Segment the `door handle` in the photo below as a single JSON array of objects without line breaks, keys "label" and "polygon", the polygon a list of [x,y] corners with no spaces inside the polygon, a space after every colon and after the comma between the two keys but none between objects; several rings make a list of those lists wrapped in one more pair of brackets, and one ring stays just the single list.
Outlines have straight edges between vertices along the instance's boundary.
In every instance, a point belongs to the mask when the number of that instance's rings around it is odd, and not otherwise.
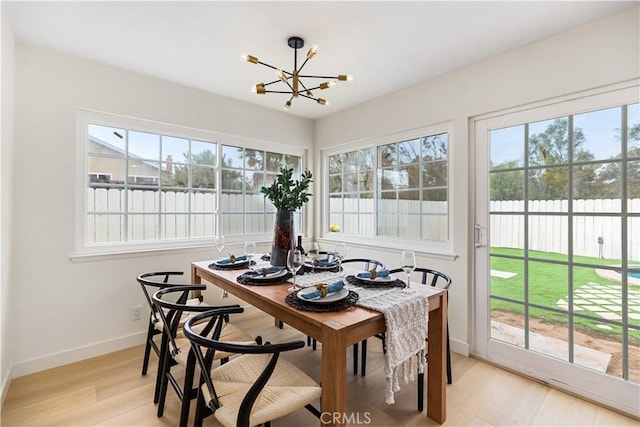
[{"label": "door handle", "polygon": [[480,225],[475,223],[474,228],[474,245],[477,249],[478,248],[484,245],[482,243],[484,232],[484,228]]}]

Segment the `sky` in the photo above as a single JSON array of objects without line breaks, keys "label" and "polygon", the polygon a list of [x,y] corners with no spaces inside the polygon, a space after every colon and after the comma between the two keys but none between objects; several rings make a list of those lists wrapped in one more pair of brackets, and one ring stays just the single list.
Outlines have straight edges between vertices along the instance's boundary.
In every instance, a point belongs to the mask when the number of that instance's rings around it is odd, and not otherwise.
[{"label": "sky", "polygon": [[[621,143],[619,137],[619,130],[621,126],[621,107],[606,109],[574,115],[574,128],[581,128],[586,139],[581,148],[591,152],[594,156],[594,160],[605,160],[621,153]],[[506,161],[513,160],[524,161],[525,150],[524,143],[524,124],[512,127],[494,130],[490,132],[491,146],[491,160],[493,164],[499,164]],[[633,104],[628,107],[629,126],[640,123],[640,104]],[[542,132],[555,118],[530,124],[530,134]]]}]

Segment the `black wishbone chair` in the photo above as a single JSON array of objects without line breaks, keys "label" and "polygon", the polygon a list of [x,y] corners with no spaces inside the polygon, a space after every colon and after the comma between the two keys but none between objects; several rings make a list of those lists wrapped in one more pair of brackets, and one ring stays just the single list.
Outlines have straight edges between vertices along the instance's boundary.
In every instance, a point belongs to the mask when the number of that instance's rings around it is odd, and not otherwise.
[{"label": "black wishbone chair", "polygon": [[[311,404],[321,397],[321,388],[314,380],[292,364],[279,357],[280,353],[305,347],[304,341],[295,341],[275,344],[267,343],[263,345],[244,345],[220,341],[224,316],[244,311],[240,306],[213,310],[198,314],[187,320],[184,326],[184,334],[190,340],[201,374],[195,418],[195,426],[200,427],[205,417],[211,414],[225,427],[245,427],[263,424],[269,425],[270,421],[292,413],[304,407],[319,418],[321,413]],[[212,368],[213,361],[220,352],[227,353],[242,353],[225,364]],[[195,325],[202,325],[202,321],[207,324],[198,331]]]},{"label": "black wishbone chair", "polygon": [[[163,329],[161,320],[156,311],[156,308],[152,301],[151,296],[156,291],[164,288],[179,285],[170,283],[171,278],[178,276],[182,276],[184,273],[180,271],[163,271],[159,272],[149,272],[138,275],[137,280],[141,287],[149,308],[150,313],[145,348],[143,359],[142,375],[146,375],[148,368],[151,350],[159,357],[160,349],[154,338],[162,333]],[[200,301],[193,300],[190,304],[195,305]]]},{"label": "black wishbone chair", "polygon": [[[194,306],[187,304],[189,293],[193,291],[201,291],[206,289],[206,285],[184,285],[161,289],[152,295],[152,300],[162,321],[164,329],[160,351],[160,386],[157,413],[158,418],[163,415],[168,386],[170,384],[181,401],[180,427],[187,427],[191,399],[197,397],[197,389],[193,386],[196,362],[188,339],[184,337],[182,328],[185,320],[196,314],[218,308],[237,308],[239,305],[227,306],[211,306],[204,304]],[[222,340],[248,345],[254,345],[261,342],[261,337],[254,338],[231,324],[227,323],[228,318],[222,323],[221,336]],[[181,387],[171,368],[177,365],[184,367],[184,381]],[[228,352],[220,352],[214,358],[224,364],[232,354]],[[193,325],[194,330],[199,330],[200,325]]]}]

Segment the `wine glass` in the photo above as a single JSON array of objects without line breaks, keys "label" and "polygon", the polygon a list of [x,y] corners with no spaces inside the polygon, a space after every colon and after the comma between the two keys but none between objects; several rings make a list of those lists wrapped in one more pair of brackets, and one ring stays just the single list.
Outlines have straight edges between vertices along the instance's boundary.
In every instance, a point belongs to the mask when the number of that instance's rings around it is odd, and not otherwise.
[{"label": "wine glass", "polygon": [[296,279],[297,273],[304,264],[304,257],[300,250],[294,248],[288,251],[287,258],[287,268],[292,272],[293,276],[293,286],[288,289],[291,293],[299,290],[296,284]]},{"label": "wine glass", "polygon": [[407,288],[410,288],[410,275],[416,267],[415,252],[406,250],[402,251],[401,260],[402,269],[407,273]]},{"label": "wine glass", "polygon": [[312,241],[310,245],[310,248],[307,253],[311,261],[313,270],[315,273],[316,263],[316,262],[319,256],[319,246],[318,242],[314,241]]},{"label": "wine glass", "polygon": [[256,245],[254,241],[246,241],[244,247],[244,251],[247,258],[249,262],[248,264],[250,270],[252,267],[252,260],[253,258],[256,254]]},{"label": "wine glass", "polygon": [[222,258],[221,257],[221,252],[225,245],[225,237],[221,235],[217,236],[216,235],[214,242],[215,246],[218,251],[219,254],[218,259]]},{"label": "wine glass", "polygon": [[337,243],[335,246],[334,251],[334,255],[338,260],[338,262],[339,266],[338,271],[342,271],[341,265],[342,261],[346,255],[346,247],[345,243]]}]

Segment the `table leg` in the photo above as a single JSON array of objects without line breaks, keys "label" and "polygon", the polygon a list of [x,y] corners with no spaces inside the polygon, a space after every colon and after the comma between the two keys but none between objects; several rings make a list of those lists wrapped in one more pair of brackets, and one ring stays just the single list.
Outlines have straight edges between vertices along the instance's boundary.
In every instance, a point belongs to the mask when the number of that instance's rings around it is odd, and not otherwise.
[{"label": "table leg", "polygon": [[[193,265],[191,267],[191,283],[194,284],[199,284],[203,283],[201,278],[198,274],[198,272],[197,268]],[[196,298],[200,297],[201,293],[201,291],[197,290],[196,291],[192,291],[191,298]]]},{"label": "table leg", "polygon": [[447,294],[445,291],[440,298],[440,307],[434,310],[429,312],[428,366],[427,381],[427,413],[428,417],[441,424],[445,422],[446,418],[446,342],[447,316]]},{"label": "table leg", "polygon": [[347,347],[345,343],[344,335],[340,329],[323,324],[322,327],[322,359],[321,382],[322,387],[321,408],[321,424],[331,426],[342,426],[346,424],[347,415],[346,410],[346,353]]}]

